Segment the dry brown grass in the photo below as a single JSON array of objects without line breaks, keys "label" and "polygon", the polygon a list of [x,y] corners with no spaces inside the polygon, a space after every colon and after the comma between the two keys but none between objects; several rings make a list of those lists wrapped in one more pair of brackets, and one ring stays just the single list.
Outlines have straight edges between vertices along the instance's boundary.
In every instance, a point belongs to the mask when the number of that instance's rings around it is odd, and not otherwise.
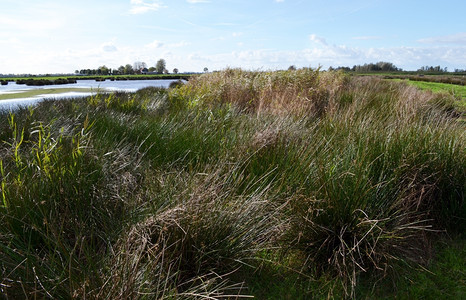
[{"label": "dry brown grass", "polygon": [[255,72],[244,71],[240,69],[228,69],[221,72],[206,74],[192,78],[186,86],[173,92],[190,98],[193,104],[201,103],[205,105],[213,105],[227,103],[232,104],[242,110],[253,113],[271,113],[281,115],[291,112],[300,115],[321,115],[334,107],[339,94],[346,84],[347,80],[343,73],[332,73],[322,72],[308,68],[303,68],[295,71]]}]

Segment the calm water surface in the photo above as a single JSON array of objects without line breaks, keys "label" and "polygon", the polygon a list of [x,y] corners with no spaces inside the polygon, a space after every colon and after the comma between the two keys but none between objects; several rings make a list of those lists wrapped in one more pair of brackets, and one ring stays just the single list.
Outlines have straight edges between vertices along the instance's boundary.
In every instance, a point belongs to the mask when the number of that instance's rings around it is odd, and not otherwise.
[{"label": "calm water surface", "polygon": [[55,85],[41,86],[33,86],[19,85],[14,82],[9,82],[9,85],[0,85],[0,94],[13,94],[24,91],[47,89],[79,88],[83,88],[95,90],[95,92],[72,92],[52,94],[41,95],[29,98],[24,98],[0,100],[0,110],[9,110],[14,109],[20,106],[26,106],[33,105],[42,100],[47,99],[65,99],[88,96],[96,93],[99,91],[120,91],[133,92],[146,87],[163,87],[168,88],[169,84],[175,80],[139,80],[117,81],[109,81],[97,82],[94,80],[78,80],[76,84]]}]

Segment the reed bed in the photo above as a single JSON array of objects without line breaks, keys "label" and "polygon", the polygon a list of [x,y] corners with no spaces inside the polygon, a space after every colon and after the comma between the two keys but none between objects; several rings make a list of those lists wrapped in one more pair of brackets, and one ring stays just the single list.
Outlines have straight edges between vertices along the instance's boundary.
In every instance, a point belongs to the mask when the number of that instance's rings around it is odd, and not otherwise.
[{"label": "reed bed", "polygon": [[466,151],[465,124],[459,121],[450,95],[425,93],[407,85],[370,78],[349,77],[343,73],[306,69],[270,72],[261,72],[229,69],[191,78],[188,83],[167,90],[148,88],[133,94],[119,93],[66,101],[44,101],[36,107],[3,114],[0,124],[1,218],[0,241],[0,292],[8,299],[22,298],[173,299],[208,299],[245,298],[254,295],[254,280],[247,274],[260,274],[265,269],[284,270],[315,288],[302,288],[302,297],[354,297],[358,294],[361,278],[368,274],[376,278],[390,277],[401,264],[413,267],[426,265],[433,253],[432,245],[441,235],[465,232]]}]

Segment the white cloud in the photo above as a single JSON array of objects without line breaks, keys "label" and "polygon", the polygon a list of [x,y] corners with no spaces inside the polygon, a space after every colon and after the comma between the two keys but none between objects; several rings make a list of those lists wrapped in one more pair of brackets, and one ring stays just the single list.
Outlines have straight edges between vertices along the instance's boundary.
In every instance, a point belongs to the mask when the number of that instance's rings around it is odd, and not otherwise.
[{"label": "white cloud", "polygon": [[[370,48],[353,47],[342,45],[334,45],[323,37],[312,35],[308,37],[313,43],[309,48],[292,50],[254,49],[249,49],[238,40],[236,44],[238,50],[225,53],[216,53],[214,48],[203,51],[198,49],[187,41],[163,42],[159,40],[155,40],[142,46],[129,43],[116,43],[116,39],[111,39],[92,48],[92,44],[80,45],[54,52],[54,48],[41,48],[25,47],[23,39],[11,39],[0,40],[0,46],[4,49],[0,53],[0,73],[41,73],[72,72],[76,69],[93,68],[103,65],[113,68],[136,61],[144,61],[150,66],[154,66],[158,58],[164,58],[170,70],[175,67],[182,71],[201,71],[205,66],[212,70],[220,70],[228,66],[254,70],[263,69],[285,69],[292,65],[299,67],[316,67],[320,65],[324,68],[342,66],[350,66],[372,62],[383,61],[388,61],[393,63],[398,67],[409,70],[415,70],[424,65],[440,65],[451,70],[455,68],[466,69],[466,46],[449,45],[441,46]],[[19,55],[21,59],[11,60],[13,55]],[[7,41],[13,44],[6,45]]]},{"label": "white cloud", "polygon": [[309,37],[311,41],[324,45],[327,45],[326,39],[322,37],[320,37],[314,34],[311,34]]},{"label": "white cloud", "polygon": [[275,0],[275,2],[279,3],[284,2],[284,0]]},{"label": "white cloud", "polygon": [[425,38],[423,39],[419,39],[418,42],[428,44],[451,44],[466,45],[466,32],[462,32],[464,33],[460,33],[451,35],[432,37]]},{"label": "white cloud", "polygon": [[166,45],[168,46],[166,47],[169,48],[180,48],[185,47],[189,45],[190,45],[190,43],[183,41],[180,42]]},{"label": "white cloud", "polygon": [[208,3],[211,1],[205,0],[187,0],[187,2],[192,4],[203,3]]},{"label": "white cloud", "polygon": [[146,45],[146,47],[151,48],[159,48],[163,47],[164,44],[161,42],[157,40],[154,40],[154,41]]},{"label": "white cloud", "polygon": [[152,11],[156,11],[164,7],[162,3],[160,1],[156,0],[130,0],[131,7],[130,12],[132,14],[143,14]]},{"label": "white cloud", "polygon": [[460,68],[465,68],[466,54],[466,47],[401,47],[379,48],[365,48],[351,47],[343,45],[331,45],[319,43],[316,47],[306,49],[286,51],[279,51],[268,49],[264,49],[237,51],[225,53],[206,55],[195,54],[191,55],[185,63],[195,66],[193,69],[198,71],[204,63],[211,69],[222,69],[226,67],[239,67],[247,69],[270,69],[270,70],[287,68],[291,65],[295,65],[299,67],[314,67],[321,66],[324,68],[342,66],[350,66],[372,62],[383,61],[388,61],[393,63],[398,67],[409,70],[415,70],[424,65],[440,65],[449,69]]},{"label": "white cloud", "polygon": [[106,43],[102,45],[102,50],[105,52],[114,52],[118,51],[118,48],[112,43]]}]

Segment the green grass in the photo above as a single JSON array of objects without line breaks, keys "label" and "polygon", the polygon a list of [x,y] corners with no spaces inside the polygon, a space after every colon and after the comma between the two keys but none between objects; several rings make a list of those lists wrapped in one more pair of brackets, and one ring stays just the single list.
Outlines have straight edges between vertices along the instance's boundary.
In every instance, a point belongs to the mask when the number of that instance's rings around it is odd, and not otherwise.
[{"label": "green grass", "polygon": [[431,82],[413,81],[407,81],[409,84],[417,87],[423,90],[430,90],[436,93],[447,93],[464,100],[466,100],[466,86],[462,86],[450,84],[442,83]]},{"label": "green grass", "polygon": [[96,91],[91,89],[85,88],[47,88],[43,89],[23,90],[20,90],[14,93],[4,94],[0,94],[0,100],[11,99],[26,98],[30,98],[35,97],[40,95],[57,94],[72,92],[76,92],[87,93],[94,92]]},{"label": "green grass", "polygon": [[[426,91],[430,91],[434,93],[441,94],[447,94],[452,96],[454,105],[458,110],[464,114],[466,111],[466,86],[462,85],[457,85],[444,83],[419,81],[403,80],[403,81],[410,85],[414,86],[422,90]],[[393,81],[402,81],[396,79]],[[465,117],[463,116],[462,120],[465,120]]]},{"label": "green grass", "polygon": [[147,88],[134,93],[98,94],[88,98],[65,101],[45,101],[30,109],[22,109],[0,117],[0,172],[1,176],[0,233],[0,291],[5,298],[57,298],[162,299],[210,297],[216,299],[255,296],[259,299],[369,298],[402,295],[407,298],[428,295],[428,285],[435,283],[433,294],[462,295],[464,288],[464,239],[445,240],[445,232],[455,236],[465,230],[466,153],[465,124],[457,121],[452,95],[427,93],[401,83],[309,69],[273,72],[251,72],[235,69],[194,77],[187,84],[173,89]]}]

